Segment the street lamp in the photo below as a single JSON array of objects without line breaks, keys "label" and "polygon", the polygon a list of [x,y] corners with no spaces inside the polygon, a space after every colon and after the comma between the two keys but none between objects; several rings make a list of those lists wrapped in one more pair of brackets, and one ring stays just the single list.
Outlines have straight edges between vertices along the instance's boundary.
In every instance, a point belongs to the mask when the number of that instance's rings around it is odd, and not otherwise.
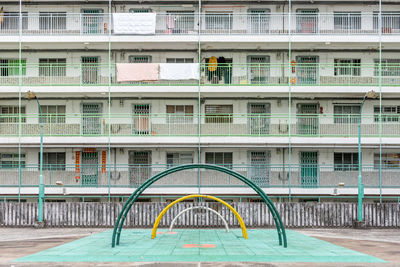
[{"label": "street lamp", "polygon": [[38,107],[40,115],[39,123],[40,125],[40,153],[39,174],[39,181],[38,212],[38,222],[41,223],[43,222],[43,202],[45,194],[44,188],[43,177],[43,115],[41,106],[39,101],[37,97],[34,92],[30,91],[28,91],[26,95],[27,100],[28,99],[35,99],[37,102]]},{"label": "street lamp", "polygon": [[364,104],[367,99],[375,99],[379,97],[379,94],[372,90],[368,92],[367,92],[363,98],[360,107],[358,123],[358,221],[359,223],[363,221],[363,213],[362,206],[364,194],[364,186],[362,182],[362,177],[361,146],[361,121],[362,109]]}]

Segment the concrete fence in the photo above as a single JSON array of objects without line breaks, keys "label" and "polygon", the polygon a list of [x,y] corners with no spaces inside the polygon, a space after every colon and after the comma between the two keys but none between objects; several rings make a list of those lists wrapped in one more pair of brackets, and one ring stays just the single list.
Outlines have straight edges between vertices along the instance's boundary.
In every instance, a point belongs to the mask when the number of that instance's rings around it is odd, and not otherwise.
[{"label": "concrete fence", "polygon": [[[357,218],[357,203],[275,203],[285,225],[289,227],[352,227]],[[112,227],[122,207],[122,203],[44,203],[44,217],[45,225],[49,227]],[[37,219],[37,203],[18,203],[8,202],[0,204],[0,226],[23,227],[35,226]],[[371,204],[367,203],[363,205],[366,225],[372,227],[400,227],[400,203]],[[269,211],[264,203],[232,203],[232,206],[240,213],[247,227],[273,227],[274,223]],[[132,208],[125,222],[126,227],[152,227],[157,216],[167,204],[163,203],[136,203]],[[209,211],[201,209],[193,210],[183,214],[176,222],[176,227],[223,227],[223,223],[219,217]],[[240,226],[233,214],[224,206],[219,203],[188,203],[183,202],[175,205],[167,212],[161,222],[159,227],[169,227],[172,220],[180,211],[195,205],[204,205],[214,209],[223,216],[230,226]]]}]

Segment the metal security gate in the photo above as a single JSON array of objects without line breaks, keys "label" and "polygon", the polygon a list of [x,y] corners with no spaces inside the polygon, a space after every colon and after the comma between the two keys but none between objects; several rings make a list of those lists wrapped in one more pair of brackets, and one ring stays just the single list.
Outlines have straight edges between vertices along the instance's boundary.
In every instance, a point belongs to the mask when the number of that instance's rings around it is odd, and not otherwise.
[{"label": "metal security gate", "polygon": [[268,151],[250,151],[248,155],[250,164],[249,177],[251,180],[259,186],[268,186],[270,182],[270,170],[269,166],[270,162],[270,152]]},{"label": "metal security gate", "polygon": [[270,116],[270,104],[268,103],[249,103],[248,106],[248,117],[249,115],[248,122],[248,129],[250,130],[250,134],[255,135],[262,135],[269,134]]},{"label": "metal security gate", "polygon": [[301,33],[308,34],[317,33],[318,31],[318,10],[316,9],[308,9],[306,10],[297,10],[296,17],[296,22],[297,20],[296,27],[297,33]]},{"label": "metal security gate", "polygon": [[141,184],[147,180],[151,175],[151,164],[152,162],[151,151],[129,151],[129,179],[130,185],[136,186]]},{"label": "metal security gate", "polygon": [[82,103],[82,128],[81,130],[82,134],[87,135],[97,135],[101,133],[101,104],[84,103],[83,105]]},{"label": "metal security gate", "polygon": [[270,15],[270,11],[269,9],[265,10],[259,9],[250,9],[248,13],[249,13],[248,18],[248,32],[252,34],[262,34],[269,33]]},{"label": "metal security gate", "polygon": [[98,183],[98,152],[82,152],[82,166],[81,170],[82,180],[82,185],[86,185],[90,186],[97,185]]},{"label": "metal security gate", "polygon": [[301,172],[301,183],[302,187],[316,187],[318,184],[318,152],[300,152]]},{"label": "metal security gate", "polygon": [[99,67],[99,58],[97,57],[82,57],[81,62],[81,75],[82,79],[81,83],[84,84],[97,84],[99,80],[99,72],[100,74]]},{"label": "metal security gate", "polygon": [[151,131],[150,120],[150,104],[137,104],[133,105],[133,134],[140,135],[149,135]]},{"label": "metal security gate", "polygon": [[270,75],[269,70],[270,72],[270,68],[269,66],[270,60],[269,56],[248,56],[247,61],[249,64],[248,70],[248,74],[249,80],[251,84],[266,84]]},{"label": "metal security gate", "polygon": [[83,13],[82,18],[82,34],[100,34],[104,33],[104,25],[103,14],[103,10],[99,9],[83,9],[82,12]]},{"label": "metal security gate", "polygon": [[297,134],[302,135],[316,135],[319,131],[319,121],[317,113],[319,105],[317,104],[298,104],[298,110],[297,121],[298,119],[297,128]]},{"label": "metal security gate", "polygon": [[318,56],[297,56],[296,59],[297,62],[296,67],[296,72],[297,72],[296,76],[297,80],[296,83],[299,84],[317,84],[318,82],[319,75],[318,71],[319,69],[318,64],[319,60]]}]

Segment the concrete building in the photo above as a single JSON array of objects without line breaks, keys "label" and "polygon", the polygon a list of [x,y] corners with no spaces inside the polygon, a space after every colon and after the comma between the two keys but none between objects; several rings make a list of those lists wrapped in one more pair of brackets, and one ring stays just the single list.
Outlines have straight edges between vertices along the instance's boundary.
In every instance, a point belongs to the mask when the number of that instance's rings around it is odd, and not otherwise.
[{"label": "concrete building", "polygon": [[[120,201],[151,176],[174,165],[196,163],[218,164],[238,171],[261,186],[272,198],[284,201],[290,198],[295,201],[337,199],[352,201],[357,197],[358,157],[358,123],[361,122],[362,172],[367,201],[398,201],[400,194],[399,182],[400,160],[400,90],[400,1],[329,1],[325,0],[303,1],[292,0],[262,1],[193,1],[189,0],[139,1],[21,1],[5,0],[1,2],[0,21],[0,196],[6,201],[36,201],[38,190],[40,132],[43,123],[44,143],[44,175],[46,201],[76,201],[82,199],[93,201]],[[173,174],[158,182],[144,193],[143,201],[163,200],[190,193],[214,194],[232,200],[248,201],[255,197],[255,193],[227,175],[205,170],[193,170]],[[34,92],[40,103],[43,115],[42,120],[36,100],[25,97],[28,91]],[[377,92],[377,99],[363,98],[370,91]]]}]

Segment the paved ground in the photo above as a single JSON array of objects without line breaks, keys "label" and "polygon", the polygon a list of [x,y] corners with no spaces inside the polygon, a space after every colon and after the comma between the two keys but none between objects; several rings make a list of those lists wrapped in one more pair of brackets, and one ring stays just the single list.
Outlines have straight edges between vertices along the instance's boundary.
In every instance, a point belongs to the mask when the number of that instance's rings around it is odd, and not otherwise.
[{"label": "paved ground", "polygon": [[[169,266],[173,267],[188,266],[295,266],[347,266],[351,267],[360,266],[400,266],[400,230],[355,230],[351,229],[311,230],[295,230],[301,233],[311,236],[357,251],[371,255],[387,261],[387,263],[300,263],[223,263],[165,263],[161,264],[147,263],[136,263],[122,264],[125,266]],[[19,263],[11,262],[15,259],[50,248],[96,233],[104,231],[106,229],[59,228],[43,229],[13,228],[0,228],[0,266],[42,266],[47,265],[42,263]],[[74,263],[73,266],[114,266],[119,265],[116,263],[82,263],[78,264]],[[71,263],[50,263],[46,266],[71,266]]]}]

